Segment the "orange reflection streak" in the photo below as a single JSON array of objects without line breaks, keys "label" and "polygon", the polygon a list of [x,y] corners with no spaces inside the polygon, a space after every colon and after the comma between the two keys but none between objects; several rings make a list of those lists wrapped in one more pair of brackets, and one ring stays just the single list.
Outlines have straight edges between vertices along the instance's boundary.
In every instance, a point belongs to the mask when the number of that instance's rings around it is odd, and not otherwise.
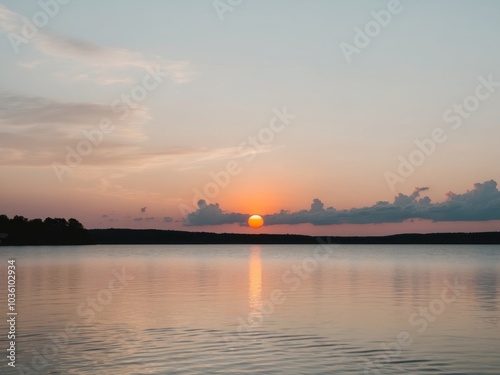
[{"label": "orange reflection streak", "polygon": [[262,268],[261,251],[261,247],[257,245],[251,246],[251,252],[249,262],[249,307],[251,311],[250,314],[253,315],[261,315],[262,299]]}]

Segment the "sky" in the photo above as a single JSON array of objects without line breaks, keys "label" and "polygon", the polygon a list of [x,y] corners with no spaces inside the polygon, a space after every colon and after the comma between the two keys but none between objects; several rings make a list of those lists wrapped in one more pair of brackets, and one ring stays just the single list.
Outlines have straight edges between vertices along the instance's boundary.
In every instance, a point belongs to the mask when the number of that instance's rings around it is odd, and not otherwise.
[{"label": "sky", "polygon": [[[495,0],[418,1],[284,0],[197,0],[147,1],[45,0],[38,2],[0,1],[0,213],[10,216],[78,218],[87,228],[150,228],[221,232],[374,235],[409,232],[486,231],[500,230],[500,150],[498,146],[500,111],[500,3]],[[256,231],[245,224],[250,214],[262,214],[266,225]]]}]

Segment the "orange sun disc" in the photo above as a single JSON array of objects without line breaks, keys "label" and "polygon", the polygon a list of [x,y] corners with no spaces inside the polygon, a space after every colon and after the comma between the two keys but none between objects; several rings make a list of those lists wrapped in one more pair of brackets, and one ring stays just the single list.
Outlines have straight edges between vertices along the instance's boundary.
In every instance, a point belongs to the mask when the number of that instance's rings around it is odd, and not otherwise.
[{"label": "orange sun disc", "polygon": [[259,215],[252,215],[248,220],[248,225],[252,228],[257,229],[261,227],[264,223],[264,222],[263,218]]}]

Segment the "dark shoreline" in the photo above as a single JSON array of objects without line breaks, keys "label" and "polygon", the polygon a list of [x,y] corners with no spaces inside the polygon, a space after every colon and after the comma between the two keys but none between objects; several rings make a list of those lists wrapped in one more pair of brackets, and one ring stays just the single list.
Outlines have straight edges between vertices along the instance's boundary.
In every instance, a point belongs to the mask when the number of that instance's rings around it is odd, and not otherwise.
[{"label": "dark shoreline", "polygon": [[92,229],[88,232],[96,244],[219,244],[316,244],[320,243],[341,244],[500,244],[500,232],[464,233],[441,233],[419,234],[401,234],[385,236],[317,236],[278,234],[243,234],[199,232],[173,231],[169,230],[135,229]]},{"label": "dark shoreline", "polygon": [[40,231],[22,231],[10,236],[0,238],[0,247],[5,246],[71,246],[108,244],[113,245],[182,244],[318,244],[397,244],[401,245],[420,244],[450,244],[454,245],[467,244],[475,244],[479,245],[488,244],[500,245],[500,232],[446,233],[434,233],[424,234],[412,233],[381,236],[315,236],[291,234],[252,234],[230,233],[195,232],[168,230],[146,229],[94,229],[58,227]]}]

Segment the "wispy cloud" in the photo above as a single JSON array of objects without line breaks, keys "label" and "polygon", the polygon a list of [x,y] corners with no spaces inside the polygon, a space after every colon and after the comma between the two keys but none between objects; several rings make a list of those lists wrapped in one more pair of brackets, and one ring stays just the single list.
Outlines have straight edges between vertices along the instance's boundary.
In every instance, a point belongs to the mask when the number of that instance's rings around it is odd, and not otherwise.
[{"label": "wispy cloud", "polygon": [[[278,213],[264,216],[265,225],[292,224],[290,225],[309,223],[315,225],[355,224],[398,223],[413,219],[431,220],[435,222],[452,221],[479,221],[500,220],[500,192],[497,188],[497,182],[492,180],[474,184],[474,188],[462,194],[448,193],[444,202],[432,203],[430,197],[419,197],[429,188],[418,188],[410,195],[398,194],[392,203],[386,202],[377,202],[374,206],[344,210],[338,210],[332,207],[324,208],[324,204],[318,199],[314,199],[309,210],[303,210],[295,212],[282,211]],[[244,224],[250,215],[243,213],[225,212],[221,210],[218,204],[207,204],[204,200],[200,200],[197,210],[187,215],[185,226],[196,226],[230,224],[235,223]]]},{"label": "wispy cloud", "polygon": [[80,142],[86,139],[82,132],[95,130],[103,118],[108,118],[116,124],[115,130],[106,136],[105,140],[85,158],[83,166],[106,167],[124,166],[134,168],[163,165],[171,165],[177,168],[189,168],[216,161],[245,156],[257,152],[271,152],[273,147],[263,147],[258,151],[249,148],[231,147],[208,148],[204,147],[173,147],[157,150],[144,150],[143,143],[148,139],[143,128],[151,118],[147,108],[139,107],[130,110],[129,115],[124,119],[118,118],[118,114],[111,112],[109,105],[99,103],[65,102],[41,97],[0,94],[0,165],[35,166],[50,166],[53,161],[64,160],[68,147],[74,147]]},{"label": "wispy cloud", "polygon": [[23,61],[18,63],[18,65],[24,68],[31,69],[33,69],[37,67],[46,63],[46,61],[44,60],[33,60],[31,61]]},{"label": "wispy cloud", "polygon": [[89,156],[89,163],[95,163],[101,160],[113,159],[126,152],[138,148],[138,144],[146,139],[142,127],[149,121],[151,117],[146,109],[141,107],[131,109],[127,118],[118,120],[117,114],[113,113],[108,105],[98,103],[64,102],[38,97],[27,97],[12,95],[0,94],[0,165],[48,165],[65,154],[67,145],[74,145],[85,138],[82,132],[89,132],[97,128],[103,119],[107,119],[118,124],[112,134],[108,134],[105,142]]},{"label": "wispy cloud", "polygon": [[[57,129],[62,130],[58,126],[63,125],[69,133],[76,127],[78,131],[83,126],[96,126],[102,118],[109,118],[112,120],[118,120],[119,116],[115,113],[111,111],[110,106],[106,104],[79,102],[64,102],[42,97],[31,96],[9,95],[4,93],[0,93],[0,124],[4,130],[7,128],[16,129],[50,125],[50,129]],[[147,121],[151,118],[145,107],[129,108],[129,118],[119,121],[129,124],[136,123],[141,124]],[[125,132],[131,137],[138,137],[140,134],[136,132],[130,133],[131,128],[127,126],[121,128],[119,132]],[[136,130],[139,126],[134,127]]]},{"label": "wispy cloud", "polygon": [[[28,44],[47,57],[61,61],[70,61],[81,70],[83,66],[93,69],[87,74],[76,74],[79,80],[90,80],[96,83],[107,85],[114,83],[122,83],[127,82],[127,69],[134,68],[139,68],[143,70],[151,66],[160,66],[162,71],[169,73],[169,78],[176,83],[186,83],[196,78],[198,74],[190,62],[186,61],[172,61],[159,56],[147,57],[139,52],[121,48],[99,46],[93,43],[78,39],[61,36],[45,29],[39,29],[35,36],[29,40]],[[0,30],[22,36],[24,23],[21,15],[0,4]],[[37,65],[27,65],[26,68],[33,68]]]}]

